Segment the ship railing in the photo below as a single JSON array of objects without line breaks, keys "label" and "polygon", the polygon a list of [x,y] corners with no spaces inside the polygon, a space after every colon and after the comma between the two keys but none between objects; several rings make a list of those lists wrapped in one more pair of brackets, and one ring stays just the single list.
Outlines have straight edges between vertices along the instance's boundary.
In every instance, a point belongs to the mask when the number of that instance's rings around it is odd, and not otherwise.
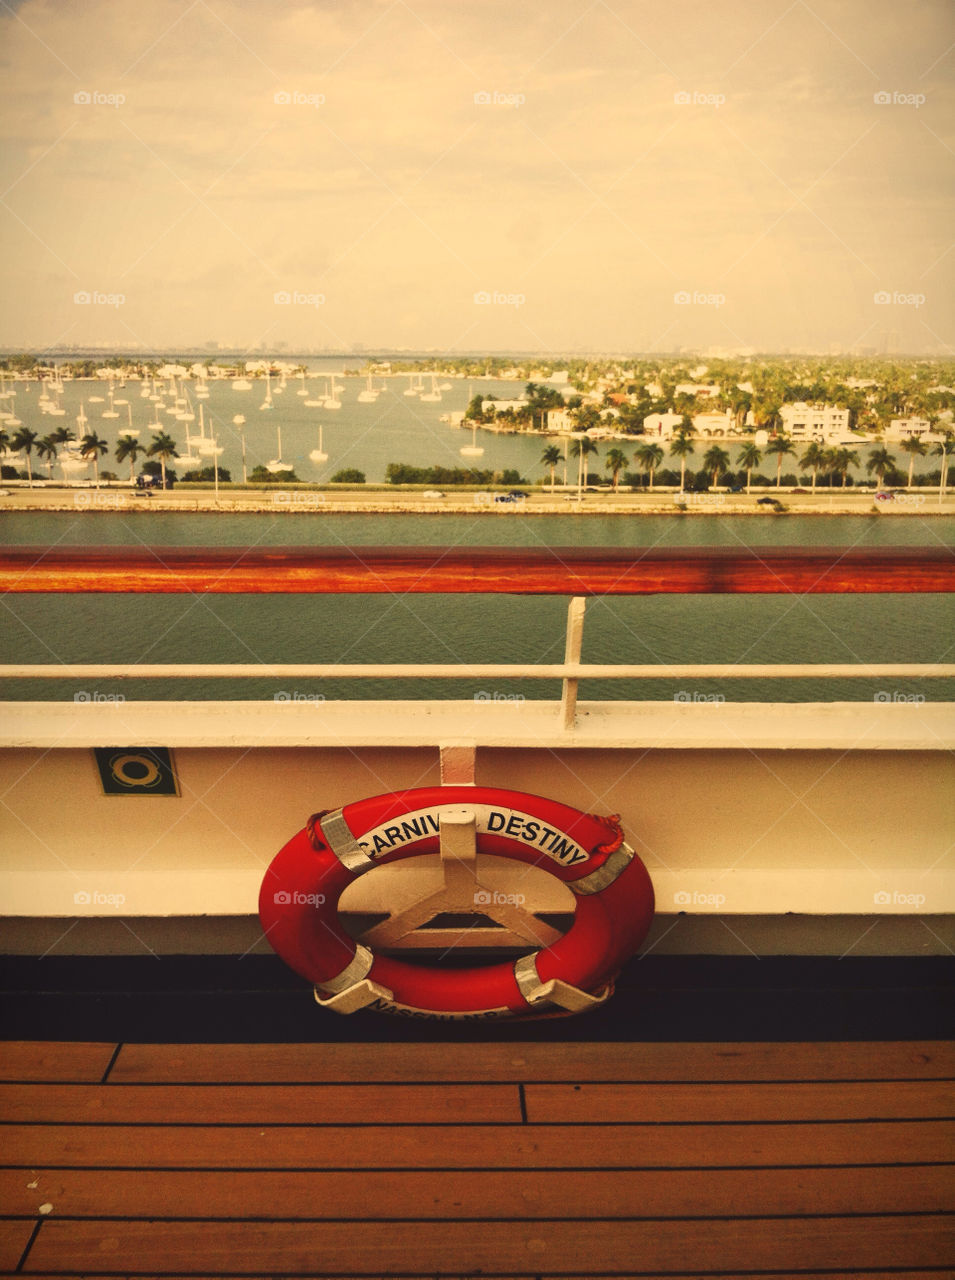
[{"label": "ship railing", "polygon": [[12,593],[363,594],[496,594],[569,596],[563,662],[542,664],[446,663],[147,663],[119,664],[57,663],[0,665],[0,679],[116,680],[145,679],[407,679],[560,680],[559,724],[565,731],[575,725],[579,685],[581,680],[898,679],[952,678],[955,663],[598,664],[581,662],[586,599],[600,596],[674,594],[790,594],[955,593],[955,550],[945,547],[733,547],[602,548],[332,547],[229,547],[175,548],[161,547],[8,547],[0,550],[0,590]]}]

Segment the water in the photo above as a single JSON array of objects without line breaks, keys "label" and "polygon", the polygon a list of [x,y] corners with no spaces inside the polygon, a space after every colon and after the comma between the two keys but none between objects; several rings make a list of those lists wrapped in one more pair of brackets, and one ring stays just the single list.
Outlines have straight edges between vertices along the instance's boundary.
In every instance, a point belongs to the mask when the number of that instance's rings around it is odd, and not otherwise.
[{"label": "water", "polygon": [[[567,600],[559,597],[464,596],[206,596],[8,595],[0,600],[3,662],[363,662],[454,662],[537,663],[561,661]],[[699,545],[955,545],[955,520],[853,517],[508,517],[348,515],[8,514],[0,522],[0,540],[8,544],[217,545]],[[668,596],[595,599],[588,602],[583,656],[586,662],[688,663],[761,662],[903,663],[952,661],[953,609],[951,596],[870,595],[866,596]],[[555,698],[557,682],[415,681],[288,682],[265,677],[252,681],[105,682],[94,692],[62,681],[0,682],[0,698],[65,699],[92,692],[140,698],[411,697],[469,698],[482,694]],[[725,697],[729,700],[773,700],[955,698],[955,681],[804,680],[800,681],[738,680],[730,682],[588,681],[581,692],[585,699]]]},{"label": "water", "polygon": [[[224,451],[218,460],[236,482],[242,479],[242,443],[245,439],[247,474],[278,457],[281,430],[281,456],[303,482],[327,482],[340,469],[359,469],[370,483],[385,481],[388,462],[498,470],[516,469],[529,484],[550,478],[541,460],[542,451],[556,440],[533,435],[514,435],[478,430],[477,443],[485,449],[481,459],[461,458],[460,449],[471,443],[471,432],[449,426],[441,416],[466,409],[471,393],[519,399],[526,384],[512,381],[452,379],[439,404],[404,396],[410,382],[407,375],[373,379],[376,388],[385,387],[376,403],[358,403],[357,396],[366,386],[365,380],[353,374],[340,378],[342,409],[308,408],[303,401],[319,396],[330,383],[330,373],[342,370],[342,361],[308,361],[317,376],[307,379],[308,397],[299,396],[301,381],[290,378],[282,393],[273,379],[273,409],[263,410],[265,382],[257,379],[249,392],[234,391],[229,380],[209,382],[209,400],[197,402],[194,383],[185,383],[195,422],[183,423],[164,411],[158,414],[163,430],[175,439],[180,454],[186,453],[186,435],[199,434],[198,406],[203,403],[206,435],[214,435]],[[125,479],[129,475],[128,463],[115,462],[116,440],[132,428],[146,447],[153,441],[154,404],[140,395],[143,384],[134,380],[114,388],[116,418],[103,419],[103,411],[109,412],[108,387],[98,380],[67,381],[59,401],[66,414],[56,418],[40,411],[38,383],[17,382],[15,398],[10,403],[18,418],[42,437],[65,425],[79,436],[91,430],[108,442],[109,452],[99,465]],[[588,457],[589,471],[610,477],[603,463],[609,447],[621,448],[631,457],[638,440],[630,443],[615,441],[600,444],[598,454]],[[916,458],[915,474],[938,471],[939,458]],[[188,470],[212,465],[207,456],[192,464],[171,463],[181,478]],[[319,425],[328,462],[316,465],[308,456],[319,445]],[[699,470],[707,442],[686,459],[689,470]],[[760,472],[775,479],[776,459],[769,457],[761,464]],[[48,477],[48,465],[33,454],[34,475]],[[739,442],[724,442],[735,469]],[[898,448],[890,448],[905,473],[909,459]],[[783,473],[799,472],[795,459],[784,459]],[[571,484],[576,481],[576,461],[571,457],[567,468]],[[667,456],[663,466],[679,471],[679,461]],[[88,420],[84,426],[75,424],[82,407]],[[247,419],[241,428],[232,421],[239,414]],[[863,465],[869,446],[858,446]],[[54,479],[63,479],[61,468],[54,466]],[[862,468],[854,478],[871,480]],[[557,481],[563,479],[563,467],[557,468]],[[92,402],[90,396],[105,397],[101,402]],[[73,472],[72,480],[86,473]]]}]

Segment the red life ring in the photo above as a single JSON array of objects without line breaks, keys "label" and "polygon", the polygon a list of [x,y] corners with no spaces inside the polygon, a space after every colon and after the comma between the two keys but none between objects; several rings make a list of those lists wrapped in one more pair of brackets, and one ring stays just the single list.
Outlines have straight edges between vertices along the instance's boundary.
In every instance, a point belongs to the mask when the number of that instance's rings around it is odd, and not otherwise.
[{"label": "red life ring", "polygon": [[[653,888],[643,863],[625,843],[617,819],[594,816],[552,800],[516,791],[462,785],[421,788],[381,795],[318,814],[277,853],[264,878],[258,903],[262,926],[274,950],[294,970],[315,984],[318,1002],[348,1013],[358,1008],[440,1019],[478,1019],[582,1009],[607,998],[617,973],[645,937],[653,917]],[[438,969],[374,954],[343,931],[337,905],[346,886],[371,868],[421,854],[438,852],[441,811],[463,809],[474,814],[478,851],[540,866],[564,882],[577,898],[573,927],[556,942],[519,960],[462,969]]]}]

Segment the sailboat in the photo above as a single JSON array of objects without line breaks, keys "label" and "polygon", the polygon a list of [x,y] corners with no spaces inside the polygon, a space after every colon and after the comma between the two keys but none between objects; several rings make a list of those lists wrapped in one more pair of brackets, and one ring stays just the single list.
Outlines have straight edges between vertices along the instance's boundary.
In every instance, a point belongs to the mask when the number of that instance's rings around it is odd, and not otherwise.
[{"label": "sailboat", "polygon": [[266,368],[266,398],[260,406],[260,410],[270,410],[274,408],[272,398],[270,372]]},{"label": "sailboat", "polygon": [[323,404],[326,409],[341,409],[342,401],[338,398],[339,389],[335,381],[334,373],[331,378],[331,390],[324,400]]},{"label": "sailboat", "polygon": [[209,436],[205,436],[204,406],[199,405],[200,439],[197,446],[199,454],[204,457],[217,457],[223,452],[223,448],[218,446],[211,426]]},{"label": "sailboat", "polygon": [[404,396],[409,397],[419,396],[421,390],[421,386],[416,384],[417,375],[409,374],[409,387],[403,392]]},{"label": "sailboat", "polygon": [[442,398],[441,394],[437,387],[435,374],[431,374],[431,391],[425,394],[420,395],[421,402],[440,402]]},{"label": "sailboat", "polygon": [[476,445],[476,434],[477,424],[472,425],[472,440],[471,445],[467,445],[462,447],[459,452],[464,457],[471,457],[475,458],[483,456],[484,452],[484,447]]},{"label": "sailboat", "polygon": [[124,436],[136,439],[140,436],[140,429],[134,429],[132,425],[132,417],[131,404],[127,403],[128,427],[122,431]]},{"label": "sailboat", "polygon": [[200,430],[198,435],[194,433],[186,435],[186,444],[191,449],[193,445],[197,446],[201,451],[201,447],[206,441],[204,426],[204,406],[199,405],[199,416]]},{"label": "sailboat", "polygon": [[300,375],[302,386],[296,393],[298,397],[307,397],[309,393],[306,386],[306,371],[302,368]]},{"label": "sailboat", "polygon": [[367,378],[367,384],[366,389],[360,392],[357,398],[358,402],[363,403],[372,403],[376,402],[381,390],[373,388],[372,378],[370,373]]},{"label": "sailboat", "polygon": [[292,468],[282,460],[281,426],[277,427],[278,452],[278,456],[267,464],[267,470],[274,474],[290,470]]},{"label": "sailboat", "polygon": [[328,461],[328,454],[323,451],[323,429],[321,425],[319,427],[319,439],[318,448],[310,452],[309,457],[314,462],[320,464]]}]

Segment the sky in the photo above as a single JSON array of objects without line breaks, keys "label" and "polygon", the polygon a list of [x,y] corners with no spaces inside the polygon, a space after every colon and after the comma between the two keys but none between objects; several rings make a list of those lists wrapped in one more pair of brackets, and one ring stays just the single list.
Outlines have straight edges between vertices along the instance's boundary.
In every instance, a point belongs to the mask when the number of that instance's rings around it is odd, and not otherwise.
[{"label": "sky", "polygon": [[952,215],[954,7],[949,0],[643,0],[554,0],[547,2],[361,0],[278,4],[271,0],[0,0],[0,223],[3,229],[0,347],[103,344],[159,350],[214,343],[243,350],[391,349],[470,351],[883,350],[950,356],[953,342]]}]

